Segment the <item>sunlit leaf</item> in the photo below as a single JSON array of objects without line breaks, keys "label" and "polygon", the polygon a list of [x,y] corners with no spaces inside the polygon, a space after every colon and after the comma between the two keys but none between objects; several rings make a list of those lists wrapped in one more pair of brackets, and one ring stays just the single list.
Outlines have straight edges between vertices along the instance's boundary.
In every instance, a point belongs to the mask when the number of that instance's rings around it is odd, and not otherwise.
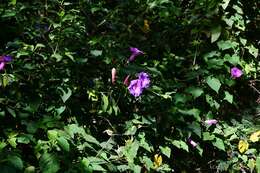
[{"label": "sunlit leaf", "polygon": [[210,87],[211,88],[218,93],[219,89],[220,89],[221,85],[220,81],[216,78],[214,77],[208,77],[206,80],[207,83]]}]

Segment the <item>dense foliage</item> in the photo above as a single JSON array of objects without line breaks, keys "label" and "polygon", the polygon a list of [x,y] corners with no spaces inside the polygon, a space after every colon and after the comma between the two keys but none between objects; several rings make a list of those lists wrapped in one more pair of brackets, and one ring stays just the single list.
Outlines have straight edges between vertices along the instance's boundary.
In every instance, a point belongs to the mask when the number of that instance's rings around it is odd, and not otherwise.
[{"label": "dense foliage", "polygon": [[259,148],[260,130],[260,80],[259,76],[260,14],[260,4],[258,0],[186,0],[82,0],[74,1],[60,0],[30,1],[9,0],[0,3],[0,79],[1,83],[0,104],[0,173],[24,172],[28,173],[39,172],[49,173],[62,172],[235,172],[260,172],[260,152]]}]

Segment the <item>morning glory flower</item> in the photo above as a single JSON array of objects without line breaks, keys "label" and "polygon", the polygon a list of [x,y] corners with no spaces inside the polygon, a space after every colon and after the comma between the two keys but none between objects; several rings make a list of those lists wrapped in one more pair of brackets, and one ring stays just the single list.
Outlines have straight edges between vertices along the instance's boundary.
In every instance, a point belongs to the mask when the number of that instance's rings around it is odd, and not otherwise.
[{"label": "morning glory flower", "polygon": [[142,88],[148,88],[150,83],[150,79],[148,74],[144,72],[139,73],[139,77],[138,75],[140,82],[141,80],[142,86]]},{"label": "morning glory flower", "polygon": [[148,88],[150,83],[150,79],[148,74],[144,72],[140,72],[142,73],[139,73],[138,77],[139,78],[131,81],[129,86],[128,88],[130,92],[133,96],[137,97],[141,95],[144,89]]},{"label": "morning glory flower", "polygon": [[132,54],[131,55],[128,60],[128,61],[132,61],[135,60],[136,56],[143,54],[145,54],[137,48],[131,47],[130,46],[130,50]]},{"label": "morning glory flower", "polygon": [[231,69],[231,76],[234,78],[238,78],[242,76],[243,74],[242,70],[238,69],[240,68],[234,67],[232,68]]},{"label": "morning glory flower", "polygon": [[188,144],[189,143],[195,148],[198,144],[196,142],[189,138],[188,140]]},{"label": "morning glory flower", "polygon": [[4,56],[0,56],[0,70],[3,70],[4,68],[6,63],[12,61],[12,57],[8,55],[2,55]]},{"label": "morning glory flower", "polygon": [[116,69],[114,68],[112,68],[111,72],[111,76],[112,84],[115,84],[116,78]]},{"label": "morning glory flower", "polygon": [[8,62],[12,61],[12,57],[8,55],[4,55],[3,58],[4,62]]},{"label": "morning glory flower", "polygon": [[136,97],[140,96],[142,94],[143,90],[141,81],[138,79],[134,80],[131,81],[129,86],[128,89],[131,94]]},{"label": "morning glory flower", "polygon": [[205,121],[204,120],[205,124],[210,125],[214,125],[218,123],[219,122],[215,119],[210,119]]}]

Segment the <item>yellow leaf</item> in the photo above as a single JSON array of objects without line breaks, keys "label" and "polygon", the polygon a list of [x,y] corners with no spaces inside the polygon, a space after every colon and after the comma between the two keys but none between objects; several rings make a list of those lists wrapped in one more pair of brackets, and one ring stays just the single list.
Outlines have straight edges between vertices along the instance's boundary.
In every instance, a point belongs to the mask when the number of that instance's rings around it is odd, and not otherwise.
[{"label": "yellow leaf", "polygon": [[161,166],[162,164],[162,156],[161,156],[157,154],[155,154],[154,157],[154,167],[157,168]]},{"label": "yellow leaf", "polygon": [[259,141],[260,135],[260,131],[259,131],[252,133],[250,137],[250,141],[255,142]]},{"label": "yellow leaf", "polygon": [[248,142],[245,140],[240,140],[238,144],[238,149],[240,153],[243,153],[248,150],[249,146]]}]

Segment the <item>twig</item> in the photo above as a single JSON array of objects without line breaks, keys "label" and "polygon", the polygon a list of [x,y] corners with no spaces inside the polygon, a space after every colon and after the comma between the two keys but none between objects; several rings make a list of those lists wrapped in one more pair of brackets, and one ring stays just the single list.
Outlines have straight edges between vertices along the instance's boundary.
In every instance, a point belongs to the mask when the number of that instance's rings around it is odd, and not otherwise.
[{"label": "twig", "polygon": [[248,85],[252,88],[253,88],[254,92],[255,90],[260,96],[260,91],[255,87],[254,87],[252,83]]}]

